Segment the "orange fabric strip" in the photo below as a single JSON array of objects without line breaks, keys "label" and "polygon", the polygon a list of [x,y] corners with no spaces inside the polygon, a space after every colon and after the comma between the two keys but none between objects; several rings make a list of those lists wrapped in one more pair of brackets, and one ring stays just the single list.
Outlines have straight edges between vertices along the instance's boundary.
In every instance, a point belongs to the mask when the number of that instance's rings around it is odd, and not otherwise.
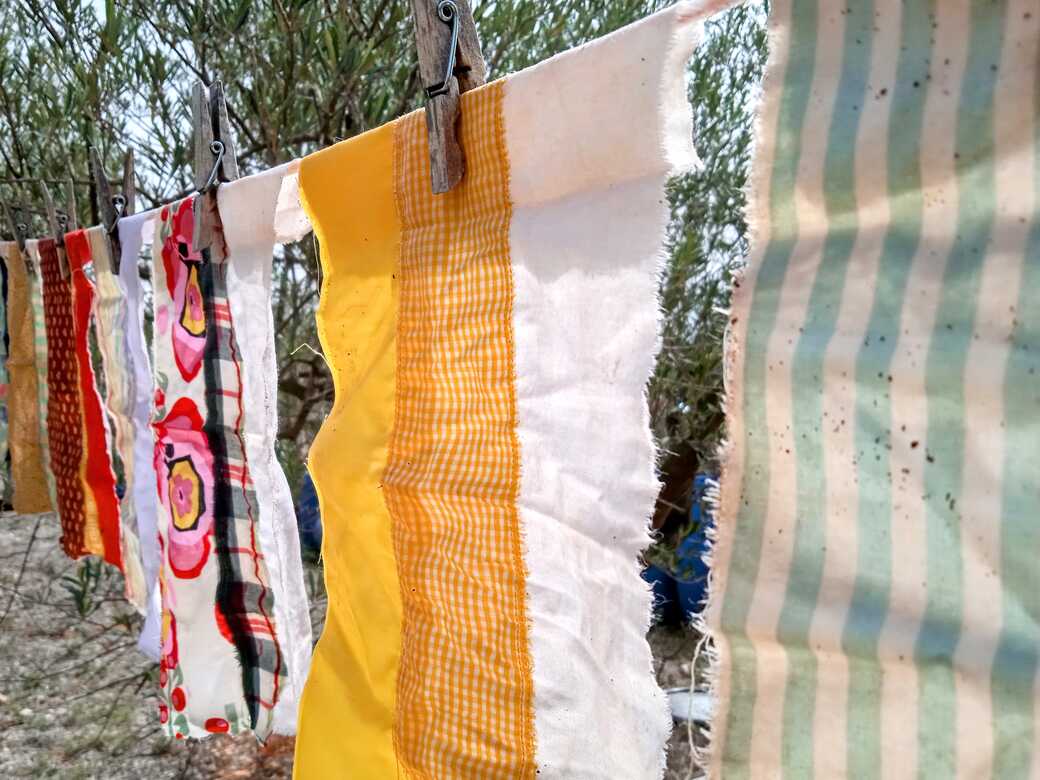
[{"label": "orange fabric strip", "polygon": [[512,324],[513,288],[509,242],[511,214],[508,167],[502,129],[502,85],[498,83],[464,95],[460,137],[468,159],[465,180],[449,194],[434,196],[431,191],[425,119],[420,111],[399,121],[395,138],[397,195],[402,228],[396,412],[383,491],[391,514],[404,614],[394,736],[398,757],[407,777],[524,778],[535,775],[532,682],[525,598],[525,576],[517,504],[519,473]]},{"label": "orange fabric strip", "polygon": [[93,368],[90,340],[92,306],[95,293],[93,282],[87,276],[86,269],[92,262],[92,254],[86,230],[78,230],[66,236],[66,246],[72,286],[74,336],[83,426],[83,458],[79,469],[85,492],[88,522],[95,521],[103,546],[104,560],[122,570],[120,512],[104,414]]}]

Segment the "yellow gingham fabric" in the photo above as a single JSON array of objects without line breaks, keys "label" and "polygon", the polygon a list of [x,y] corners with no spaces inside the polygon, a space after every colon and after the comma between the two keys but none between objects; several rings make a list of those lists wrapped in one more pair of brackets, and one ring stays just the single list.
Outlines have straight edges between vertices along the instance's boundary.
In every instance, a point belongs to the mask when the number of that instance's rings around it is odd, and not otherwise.
[{"label": "yellow gingham fabric", "polygon": [[[571,777],[650,778],[661,775],[670,720],[645,637],[652,599],[639,573],[639,552],[649,540],[645,525],[658,489],[644,395],[659,327],[656,276],[666,237],[663,206],[668,175],[695,163],[684,67],[704,19],[722,0],[679,3],[612,36],[463,95],[457,134],[466,157],[466,176],[449,194],[431,193],[427,127],[422,110],[305,157],[281,188],[281,223],[297,223],[294,200],[305,210],[320,245],[323,282],[316,324],[335,385],[335,403],[314,443],[309,465],[321,506],[328,614],[301,701],[294,773],[297,780],[337,777],[426,779]],[[595,448],[577,446],[591,435]]]},{"label": "yellow gingham fabric", "polygon": [[383,488],[391,515],[404,615],[394,737],[399,759],[407,777],[521,778],[535,775],[532,684],[525,609],[525,577],[517,505],[519,474],[512,326],[513,287],[509,247],[511,208],[502,122],[502,86],[500,82],[464,96],[460,138],[467,155],[467,176],[451,193],[435,196],[431,193],[425,117],[417,112],[397,123],[395,173],[401,229],[396,412]]}]

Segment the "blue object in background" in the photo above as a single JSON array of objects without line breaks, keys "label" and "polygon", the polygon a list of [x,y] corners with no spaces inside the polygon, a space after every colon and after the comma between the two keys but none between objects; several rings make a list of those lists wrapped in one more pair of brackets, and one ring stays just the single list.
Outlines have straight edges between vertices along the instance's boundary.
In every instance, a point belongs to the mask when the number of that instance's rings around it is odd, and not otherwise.
[{"label": "blue object in background", "polygon": [[662,623],[687,622],[702,611],[708,585],[709,569],[703,559],[710,549],[709,534],[715,523],[714,514],[705,497],[709,481],[716,479],[716,475],[698,474],[695,478],[691,498],[690,518],[696,530],[681,541],[676,550],[676,572],[669,572],[655,565],[647,566],[642,573],[642,578],[653,586],[655,620]]},{"label": "blue object in background", "polygon": [[707,593],[709,569],[703,558],[710,550],[709,530],[714,527],[715,519],[711,508],[707,503],[705,494],[707,490],[709,480],[714,479],[714,475],[698,474],[695,478],[691,499],[690,518],[697,529],[680,542],[676,551],[678,574],[676,580],[679,602],[685,620],[701,612]]},{"label": "blue object in background", "polygon": [[652,585],[654,616],[654,622],[668,624],[676,622],[679,616],[678,602],[679,596],[675,579],[666,570],[654,565],[648,565],[642,572],[642,578]]},{"label": "blue object in background", "polygon": [[322,539],[322,529],[319,505],[317,494],[309,473],[305,473],[298,495],[295,508],[299,533],[302,547],[315,553],[320,553]]}]

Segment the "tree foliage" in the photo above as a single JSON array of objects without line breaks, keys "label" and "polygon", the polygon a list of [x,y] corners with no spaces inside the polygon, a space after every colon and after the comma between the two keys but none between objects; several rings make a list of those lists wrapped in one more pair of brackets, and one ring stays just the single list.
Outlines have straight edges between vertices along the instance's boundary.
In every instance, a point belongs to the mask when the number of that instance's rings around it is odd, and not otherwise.
[{"label": "tree foliage", "polygon": [[[189,92],[194,80],[224,80],[240,166],[246,174],[293,159],[378,125],[420,105],[421,89],[416,69],[409,0],[266,0],[208,0],[204,4],[173,0],[17,0],[0,8],[0,157],[4,178],[77,178],[81,221],[92,222],[86,161],[87,146],[97,145],[114,174],[124,147],[133,146],[138,162],[140,209],[185,196],[191,184]],[[662,467],[666,488],[659,519],[685,502],[689,478],[714,452],[721,425],[721,336],[732,273],[745,248],[744,187],[751,146],[752,97],[765,60],[764,12],[754,3],[713,20],[689,72],[702,170],[679,178],[669,192],[674,218],[669,235],[670,260],[661,283],[665,319],[662,354],[649,389],[653,426],[664,453]],[[308,240],[283,248],[275,267],[275,319],[280,369],[281,453],[293,472],[332,399],[332,387],[313,326],[319,286],[314,243]],[[492,79],[619,28],[667,4],[667,0],[483,0],[473,9]],[[5,184],[0,191],[14,200],[39,200],[31,185]]]},{"label": "tree foliage", "polygon": [[694,110],[695,141],[702,164],[698,171],[674,179],[669,196],[673,217],[669,232],[669,261],[661,283],[661,299],[664,316],[661,350],[648,392],[654,431],[662,451],[661,468],[663,486],[653,523],[661,529],[661,540],[647,555],[653,562],[675,571],[679,567],[674,555],[677,541],[694,530],[688,515],[693,478],[698,471],[718,472],[716,454],[723,432],[723,338],[728,322],[729,295],[748,248],[748,228],[744,215],[753,143],[755,114],[767,50],[764,4],[746,4],[709,21],[705,37],[690,65],[689,93]]}]

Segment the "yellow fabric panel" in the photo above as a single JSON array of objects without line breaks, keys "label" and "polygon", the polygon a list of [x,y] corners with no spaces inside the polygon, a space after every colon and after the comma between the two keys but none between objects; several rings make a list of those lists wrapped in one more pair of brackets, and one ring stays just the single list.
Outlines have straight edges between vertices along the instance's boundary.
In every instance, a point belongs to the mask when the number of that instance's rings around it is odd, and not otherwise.
[{"label": "yellow fabric panel", "polygon": [[317,317],[319,336],[335,382],[335,405],[312,446],[309,465],[318,492],[324,529],[323,549],[328,605],[325,627],[317,647],[301,702],[294,777],[318,780],[345,777],[379,780],[399,776],[392,738],[401,636],[402,609],[389,514],[383,499],[382,483],[394,410],[398,284],[396,277],[401,232],[394,202],[393,151],[394,132],[392,123],[303,159],[300,170],[300,193],[320,244],[323,284]]},{"label": "yellow fabric panel", "polygon": [[9,355],[7,364],[9,375],[8,406],[8,431],[13,489],[12,505],[17,513],[34,513],[51,511],[51,503],[47,489],[40,443],[39,405],[35,345],[35,332],[31,302],[30,282],[21,253],[14,242],[8,245],[8,255],[5,259],[8,272],[7,326],[9,337]]},{"label": "yellow fabric panel", "polygon": [[535,774],[533,691],[526,608],[526,577],[517,504],[520,471],[514,375],[513,285],[509,238],[512,211],[509,194],[509,171],[502,128],[502,82],[463,95],[460,138],[468,166],[464,180],[448,194],[431,194],[425,117],[417,112],[399,121],[397,139],[397,193],[402,226],[396,417],[384,490],[391,513],[403,597],[404,619],[395,734],[402,767],[408,778],[533,778]]}]

